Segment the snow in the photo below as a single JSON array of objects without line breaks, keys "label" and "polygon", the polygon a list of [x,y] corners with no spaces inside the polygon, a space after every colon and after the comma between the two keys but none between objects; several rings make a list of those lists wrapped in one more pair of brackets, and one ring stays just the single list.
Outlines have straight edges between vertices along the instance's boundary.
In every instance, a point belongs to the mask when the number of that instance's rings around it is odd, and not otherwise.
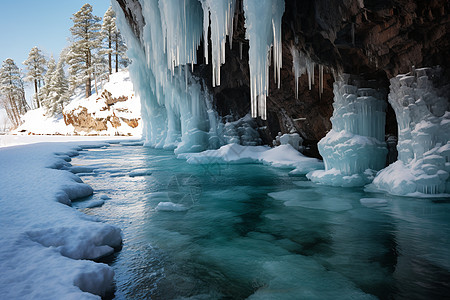
[{"label": "snow", "polygon": [[376,172],[385,166],[387,151],[384,140],[385,112],[386,105],[381,95],[375,90],[368,88],[360,88],[347,84],[348,78],[344,77],[334,84],[334,110],[332,118],[332,128],[318,144],[319,151],[324,159],[325,171],[313,171],[306,176],[314,182],[334,186],[350,187],[355,186],[363,186],[373,181]]},{"label": "snow", "polygon": [[[69,170],[78,171],[69,164],[70,157],[77,155],[81,147],[101,147],[106,145],[99,141],[80,141],[73,143],[38,143],[0,148],[0,225],[2,229],[0,255],[0,293],[4,299],[98,299],[114,289],[114,272],[109,266],[91,261],[108,255],[122,245],[121,229],[84,214],[70,207],[71,200],[92,195],[92,188],[82,182],[80,178]],[[15,137],[24,140],[28,137]],[[29,141],[35,143],[36,137]]]},{"label": "snow", "polygon": [[378,173],[372,184],[368,189],[380,190],[397,195],[431,196],[436,195],[450,195],[450,109],[448,99],[439,89],[435,87],[429,78],[439,78],[440,69],[423,68],[416,70],[409,74],[401,75],[391,79],[390,93],[388,98],[396,114],[399,135],[397,148],[400,160]]},{"label": "snow", "polygon": [[[131,127],[121,119],[136,119],[140,120],[141,116],[140,98],[135,95],[134,88],[127,70],[123,70],[110,75],[110,81],[104,84],[98,95],[95,93],[88,98],[84,97],[84,92],[80,90],[79,93],[72,97],[70,103],[65,107],[64,112],[66,114],[75,112],[76,115],[85,108],[95,118],[110,118],[115,115],[120,120],[121,126],[115,129],[111,122],[107,122],[107,130],[93,131],[88,132],[76,129],[71,125],[66,125],[63,115],[60,114],[53,117],[46,116],[46,112],[44,107],[32,110],[26,113],[23,117],[24,123],[16,129],[13,133],[17,134],[54,135],[103,135],[114,136],[118,134],[130,136],[141,136],[142,132],[142,122],[139,120],[139,126],[135,128]],[[100,96],[105,90],[111,93],[112,98],[118,98],[124,96],[129,100],[122,102],[117,102],[108,109],[104,98]]]},{"label": "snow", "polygon": [[279,168],[288,168],[292,169],[291,174],[299,175],[308,173],[309,171],[323,168],[323,163],[317,159],[306,157],[296,150],[289,144],[283,145],[273,148],[266,146],[244,146],[236,144],[228,144],[216,150],[209,150],[198,153],[191,153],[179,154],[177,157],[181,159],[186,159],[189,164],[200,164],[249,163],[261,163]]}]

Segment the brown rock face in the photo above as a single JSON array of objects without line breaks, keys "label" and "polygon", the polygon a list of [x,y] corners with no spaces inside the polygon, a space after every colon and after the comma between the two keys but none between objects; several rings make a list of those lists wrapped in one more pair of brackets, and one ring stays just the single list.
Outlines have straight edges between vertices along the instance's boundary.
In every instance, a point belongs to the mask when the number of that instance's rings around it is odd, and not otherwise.
[{"label": "brown rock face", "polygon": [[[117,128],[122,125],[121,121],[127,124],[132,128],[136,128],[139,124],[139,119],[129,119],[116,116],[114,112],[105,118],[101,118],[95,117],[95,113],[88,112],[87,108],[79,106],[78,108],[68,112],[63,113],[64,119],[66,125],[73,125],[75,129],[75,132],[90,132],[95,131],[99,132],[108,130],[108,122],[113,128]],[[98,101],[103,100],[105,105],[101,110],[104,111],[109,110],[115,103],[127,101],[128,97],[124,96],[116,97],[112,97],[112,95],[109,91],[105,90],[101,93],[101,97],[96,100]],[[127,109],[119,109],[116,111],[127,111]]]},{"label": "brown rock face", "polygon": [[93,118],[92,114],[88,113],[87,108],[82,107],[80,112],[77,113],[73,111],[64,114],[64,118],[66,125],[73,125],[76,131],[82,131],[86,132],[95,131],[100,131],[107,130],[107,118]]},{"label": "brown rock face", "polygon": [[[318,156],[315,145],[331,128],[331,122],[333,95],[332,86],[334,81],[332,70],[358,75],[367,80],[375,80],[380,88],[389,91],[389,79],[398,74],[409,72],[412,66],[419,67],[440,65],[444,70],[444,76],[448,83],[450,56],[450,2],[446,0],[434,0],[428,1],[408,0],[285,0],[285,13],[282,20],[283,61],[281,89],[277,89],[272,76],[270,83],[270,92],[268,103],[268,121],[258,120],[261,137],[265,143],[270,144],[279,131],[284,133],[294,130],[300,133],[310,148],[309,155]],[[211,66],[199,64],[194,69],[195,75],[205,79],[206,85],[214,96],[216,108],[220,116],[233,115],[235,119],[241,118],[250,111],[250,100],[248,54],[248,42],[245,38],[245,25],[244,14],[241,8],[243,0],[238,0],[232,51],[226,46],[226,62],[221,69],[221,86],[211,89]],[[318,89],[318,70],[316,66],[315,86],[309,91],[306,74],[301,77],[299,83],[299,99],[295,99],[295,84],[292,66],[291,45],[309,55],[316,63],[324,66],[324,92],[320,96]],[[136,36],[140,37],[143,20],[137,0],[117,0],[123,10]],[[397,126],[395,116],[392,110],[388,105],[386,128],[386,133],[396,135]],[[239,43],[243,44],[243,56],[240,60]],[[202,57],[203,49],[199,49],[198,58]]]}]

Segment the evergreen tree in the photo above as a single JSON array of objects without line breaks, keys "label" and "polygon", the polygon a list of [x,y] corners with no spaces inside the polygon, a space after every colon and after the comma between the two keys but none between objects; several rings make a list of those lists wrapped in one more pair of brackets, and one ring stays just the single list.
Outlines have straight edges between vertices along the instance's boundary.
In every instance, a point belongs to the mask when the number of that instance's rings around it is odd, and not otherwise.
[{"label": "evergreen tree", "polygon": [[40,90],[39,94],[39,98],[40,98],[42,103],[46,101],[48,99],[49,95],[49,90],[51,78],[56,68],[56,63],[52,55],[48,61],[47,64],[47,70],[43,78],[44,85]]},{"label": "evergreen tree", "polygon": [[39,92],[45,71],[45,67],[46,61],[44,56],[41,50],[37,47],[33,47],[30,52],[27,60],[23,62],[27,69],[28,70],[27,75],[25,78],[25,81],[34,82],[35,95],[34,95],[37,108],[41,107],[40,106]]},{"label": "evergreen tree", "polygon": [[115,22],[116,17],[114,12],[111,5],[103,16],[102,33],[104,37],[104,40],[106,40],[106,48],[102,51],[103,53],[108,55],[108,59],[109,73],[111,76],[112,72],[112,62],[113,44],[114,36],[117,29]]},{"label": "evergreen tree", "polygon": [[65,75],[64,68],[65,63],[63,54],[61,54],[57,65],[55,69],[52,74],[49,84],[49,92],[48,97],[44,103],[47,110],[47,114],[51,116],[57,114],[62,113],[65,105],[69,100],[69,87],[67,79]]},{"label": "evergreen tree", "polygon": [[105,43],[105,47],[102,53],[108,55],[109,74],[112,74],[112,56],[115,55],[115,70],[117,73],[120,65],[127,67],[129,63],[126,53],[127,48],[120,33],[116,25],[116,16],[111,6],[110,6],[106,12],[103,18],[102,32]]},{"label": "evergreen tree", "polygon": [[3,98],[2,103],[3,108],[5,108],[8,117],[14,126],[15,128],[21,124],[21,115],[25,114],[29,109],[28,105],[25,99],[25,95],[24,86],[22,78],[23,77],[22,73],[15,63],[12,59],[6,59],[3,63],[0,72],[0,92]]},{"label": "evergreen tree", "polygon": [[114,38],[114,49],[113,53],[115,56],[115,71],[118,72],[119,68],[119,66],[122,66],[126,68],[129,64],[130,63],[129,59],[126,54],[127,48],[127,47],[120,32],[121,31],[116,31]]},{"label": "evergreen tree", "polygon": [[101,31],[100,18],[92,14],[92,6],[86,3],[78,12],[73,15],[72,20],[74,24],[71,31],[73,42],[70,47],[67,61],[70,67],[69,69],[71,73],[71,85],[75,84],[78,85],[84,82],[86,90],[86,97],[91,96],[91,88],[93,69],[93,54],[100,48],[101,42]]}]

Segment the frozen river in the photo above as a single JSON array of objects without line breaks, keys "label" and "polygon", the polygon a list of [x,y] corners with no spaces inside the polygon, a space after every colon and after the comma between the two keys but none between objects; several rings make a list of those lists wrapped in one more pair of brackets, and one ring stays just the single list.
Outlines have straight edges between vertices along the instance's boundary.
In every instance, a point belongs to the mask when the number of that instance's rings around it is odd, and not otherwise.
[{"label": "frozen river", "polygon": [[427,199],[403,198],[365,192],[360,188],[335,188],[316,185],[301,177],[288,176],[288,170],[257,164],[218,164],[212,158],[210,164],[191,165],[175,157],[172,151],[114,144],[109,147],[84,151],[71,164],[95,168],[92,173],[81,174],[83,180],[95,189],[93,197],[72,204],[77,208],[121,228],[123,232],[123,249],[104,261],[115,269],[116,299],[284,299],[442,299],[450,295],[450,199]]}]

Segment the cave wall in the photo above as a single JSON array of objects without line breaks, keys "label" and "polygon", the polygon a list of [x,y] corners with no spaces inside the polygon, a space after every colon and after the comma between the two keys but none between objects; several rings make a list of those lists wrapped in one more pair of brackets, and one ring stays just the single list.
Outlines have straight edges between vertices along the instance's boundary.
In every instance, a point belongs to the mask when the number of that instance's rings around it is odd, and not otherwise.
[{"label": "cave wall", "polygon": [[[379,88],[389,90],[389,79],[398,74],[409,72],[413,66],[418,67],[439,65],[443,67],[445,80],[449,79],[450,41],[450,2],[446,0],[417,1],[409,0],[285,0],[285,13],[282,20],[283,64],[281,71],[281,89],[277,88],[271,76],[268,103],[268,121],[258,120],[259,130],[263,141],[269,145],[279,131],[284,133],[294,130],[302,135],[308,148],[307,155],[318,156],[316,144],[331,128],[331,121],[333,96],[332,87],[334,79],[331,71],[358,74],[363,80],[375,80]],[[226,47],[226,62],[221,69],[221,86],[212,88],[211,79],[211,65],[202,64],[203,49],[198,49],[200,61],[194,68],[194,75],[204,79],[214,97],[215,105],[220,116],[232,115],[236,119],[242,117],[250,111],[249,67],[248,62],[248,42],[245,37],[244,14],[242,8],[242,0],[238,0],[237,5],[232,49]],[[320,96],[318,88],[318,71],[316,67],[315,84],[309,91],[307,76],[303,75],[300,79],[299,88],[299,99],[295,99],[295,85],[290,48],[293,45],[305,52],[317,63],[324,65],[324,92]],[[138,38],[144,25],[138,0],[116,0],[122,9],[135,34]],[[388,105],[386,128],[386,133],[395,135],[397,128],[395,116],[392,109]],[[242,60],[239,51],[240,42],[243,48]]]}]

